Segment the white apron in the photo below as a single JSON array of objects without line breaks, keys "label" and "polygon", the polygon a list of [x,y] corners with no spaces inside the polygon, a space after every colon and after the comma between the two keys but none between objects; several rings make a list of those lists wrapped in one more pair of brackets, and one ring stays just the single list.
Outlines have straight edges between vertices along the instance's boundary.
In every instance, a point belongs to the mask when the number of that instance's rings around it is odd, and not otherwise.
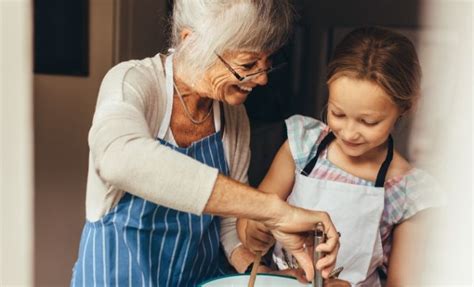
[{"label": "white apron", "polygon": [[[380,282],[376,268],[381,265],[383,260],[383,251],[379,228],[384,206],[384,190],[383,186],[388,168],[393,156],[393,140],[389,137],[387,156],[378,173],[375,186],[365,186],[312,178],[305,175],[311,173],[321,152],[325,149],[335,137],[331,132],[320,144],[316,156],[305,168],[301,173],[296,172],[294,187],[287,201],[292,205],[312,210],[319,210],[328,212],[337,230],[341,233],[340,246],[336,263],[336,267],[343,266],[344,270],[340,273],[339,278],[348,281],[354,286],[380,286]],[[274,249],[273,259],[280,269],[285,269],[289,267],[287,263],[288,257],[278,243]]]}]

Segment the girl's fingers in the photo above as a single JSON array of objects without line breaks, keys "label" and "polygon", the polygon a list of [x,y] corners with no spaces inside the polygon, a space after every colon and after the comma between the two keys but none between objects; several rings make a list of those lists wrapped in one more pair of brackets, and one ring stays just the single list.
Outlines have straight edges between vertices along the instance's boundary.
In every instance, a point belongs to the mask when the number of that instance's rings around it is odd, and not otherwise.
[{"label": "girl's fingers", "polygon": [[273,237],[267,238],[264,240],[263,241],[261,237],[249,237],[248,239],[247,237],[247,242],[248,248],[255,252],[257,251],[261,251],[266,253],[270,247],[274,244],[274,239]]},{"label": "girl's fingers", "polygon": [[255,253],[259,251],[262,252],[264,252],[267,248],[266,244],[258,240],[248,240],[247,242],[247,246],[245,246],[251,250],[251,251]]},{"label": "girl's fingers", "polygon": [[256,232],[255,234],[251,234],[250,237],[253,238],[257,239],[263,242],[271,243],[274,239],[274,237],[270,234],[265,233],[261,232]]},{"label": "girl's fingers", "polygon": [[304,270],[300,268],[296,269],[288,269],[280,271],[274,272],[272,272],[272,274],[276,274],[290,276],[295,277],[300,283],[307,284],[309,283],[305,276]]}]

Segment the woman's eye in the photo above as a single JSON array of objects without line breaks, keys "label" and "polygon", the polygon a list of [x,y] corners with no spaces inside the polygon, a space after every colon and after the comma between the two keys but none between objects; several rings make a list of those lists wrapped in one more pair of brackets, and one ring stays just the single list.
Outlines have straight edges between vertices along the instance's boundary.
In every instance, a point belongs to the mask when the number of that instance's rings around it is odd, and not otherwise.
[{"label": "woman's eye", "polygon": [[250,63],[240,65],[244,68],[244,69],[249,70],[253,68],[256,64],[258,62],[254,62]]}]

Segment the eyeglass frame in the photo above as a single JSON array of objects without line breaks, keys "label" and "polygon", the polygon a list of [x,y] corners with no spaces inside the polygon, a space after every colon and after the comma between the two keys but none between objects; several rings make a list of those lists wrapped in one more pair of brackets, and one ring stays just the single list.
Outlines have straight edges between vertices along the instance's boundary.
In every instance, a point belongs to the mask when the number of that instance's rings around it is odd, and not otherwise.
[{"label": "eyeglass frame", "polygon": [[218,58],[231,73],[241,82],[242,82],[246,79],[252,78],[262,73],[266,73],[269,74],[269,73],[281,68],[287,64],[287,62],[284,62],[275,66],[270,66],[269,68],[257,71],[243,76],[238,73],[227,61],[226,62],[222,56],[221,56],[216,52],[214,52],[215,54]]}]

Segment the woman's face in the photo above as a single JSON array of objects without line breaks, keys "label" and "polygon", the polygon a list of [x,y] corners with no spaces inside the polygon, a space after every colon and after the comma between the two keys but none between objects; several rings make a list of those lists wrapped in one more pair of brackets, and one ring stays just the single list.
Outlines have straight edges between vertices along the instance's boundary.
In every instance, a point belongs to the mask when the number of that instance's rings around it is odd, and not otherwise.
[{"label": "woman's face", "polygon": [[[200,90],[208,97],[222,101],[232,105],[242,104],[255,86],[267,84],[268,80],[266,72],[259,73],[258,75],[247,78],[240,82],[236,77],[222,61],[218,59],[214,65],[207,71],[200,86]],[[237,52],[231,52],[225,53],[220,57],[227,63],[240,75],[244,77],[247,75],[269,68],[271,64],[268,59],[268,54],[264,53],[246,52],[241,51]]]},{"label": "woman's face", "polygon": [[336,137],[336,143],[345,154],[352,157],[357,157],[366,155],[380,146],[385,143],[396,121],[400,115],[399,109],[386,93],[376,84],[366,80],[358,80],[342,76],[329,84],[328,119],[328,124]]}]

